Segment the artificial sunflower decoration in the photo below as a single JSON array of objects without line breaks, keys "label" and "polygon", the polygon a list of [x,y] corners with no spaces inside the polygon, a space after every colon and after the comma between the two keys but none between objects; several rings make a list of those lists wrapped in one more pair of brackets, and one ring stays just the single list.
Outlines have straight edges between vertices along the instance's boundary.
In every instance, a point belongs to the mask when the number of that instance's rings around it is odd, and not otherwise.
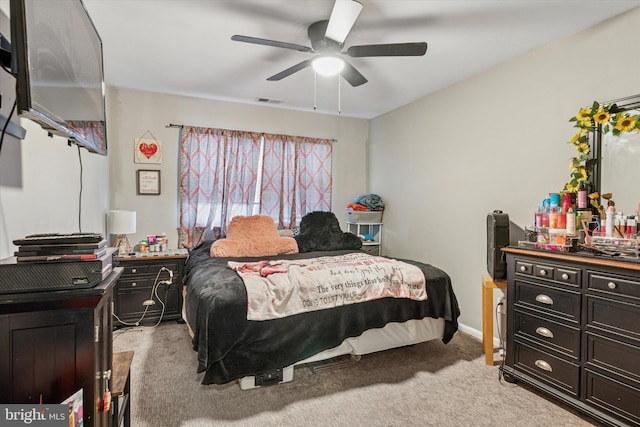
[{"label": "artificial sunflower decoration", "polygon": [[615,203],[612,198],[612,193],[605,193],[601,195],[597,192],[593,192],[588,195],[589,200],[591,206],[595,208],[598,212],[598,214],[601,218],[605,218],[606,214],[605,215],[606,208],[600,204],[600,196],[607,201],[607,206],[615,206]]},{"label": "artificial sunflower decoration", "polygon": [[615,103],[601,105],[595,100],[590,108],[581,108],[576,115],[568,121],[574,122],[574,127],[578,129],[577,133],[568,141],[576,148],[576,156],[570,160],[570,178],[564,187],[564,191],[577,192],[581,185],[587,186],[591,184],[588,172],[593,160],[590,155],[591,149],[589,142],[588,133],[596,131],[596,125],[600,125],[603,135],[610,132],[617,137],[623,132],[640,132],[640,115],[634,115],[627,112],[617,112],[617,107]]}]

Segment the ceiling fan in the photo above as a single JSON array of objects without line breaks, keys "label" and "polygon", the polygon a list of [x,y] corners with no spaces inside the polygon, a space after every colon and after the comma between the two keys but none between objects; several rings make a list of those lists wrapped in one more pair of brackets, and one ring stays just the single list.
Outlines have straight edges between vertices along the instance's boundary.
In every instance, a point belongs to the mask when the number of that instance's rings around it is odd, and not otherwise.
[{"label": "ceiling fan", "polygon": [[[329,20],[324,20],[313,23],[308,28],[308,35],[312,47],[297,44],[239,35],[232,35],[231,40],[318,54],[310,59],[301,62],[268,78],[269,82],[280,80],[310,66],[320,73],[327,75],[334,75],[339,73],[353,87],[360,86],[368,81],[358,70],[339,56],[362,57],[393,56],[421,56],[425,54],[427,49],[427,42],[380,44],[352,46],[343,51],[343,45],[363,7],[362,3],[355,0],[336,0]],[[322,64],[334,68],[328,71],[323,71]]]}]

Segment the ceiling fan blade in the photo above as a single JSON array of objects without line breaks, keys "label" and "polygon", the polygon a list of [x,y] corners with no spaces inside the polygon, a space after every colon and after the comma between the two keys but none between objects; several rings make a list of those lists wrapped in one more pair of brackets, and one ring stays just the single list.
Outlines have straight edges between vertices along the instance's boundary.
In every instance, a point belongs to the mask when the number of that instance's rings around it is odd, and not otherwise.
[{"label": "ceiling fan blade", "polygon": [[417,42],[415,43],[406,43],[388,44],[368,45],[352,46],[347,49],[346,54],[352,57],[366,57],[389,56],[421,56],[425,54],[427,49],[427,42]]},{"label": "ceiling fan blade", "polygon": [[231,40],[249,43],[282,48],[300,51],[303,52],[312,52],[311,48],[306,46],[290,43],[258,38],[240,35],[232,35]]},{"label": "ceiling fan blade", "polygon": [[278,81],[307,67],[311,65],[311,59],[301,62],[287,69],[266,79],[269,81]]},{"label": "ceiling fan blade", "polygon": [[343,69],[340,74],[351,86],[356,87],[368,82],[368,80],[354,67],[345,60],[345,65]]},{"label": "ceiling fan blade", "polygon": [[326,29],[325,36],[341,44],[343,43],[351,30],[363,7],[362,3],[354,0],[335,0],[334,6]]}]

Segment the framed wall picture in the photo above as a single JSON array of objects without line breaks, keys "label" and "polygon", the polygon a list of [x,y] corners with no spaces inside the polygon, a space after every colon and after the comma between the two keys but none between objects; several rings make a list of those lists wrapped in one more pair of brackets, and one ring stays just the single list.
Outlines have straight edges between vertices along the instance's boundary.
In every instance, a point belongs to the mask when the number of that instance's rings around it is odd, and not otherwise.
[{"label": "framed wall picture", "polygon": [[159,164],[162,163],[162,145],[160,140],[155,139],[135,138],[134,163],[155,163]]},{"label": "framed wall picture", "polygon": [[139,169],[137,172],[137,195],[160,195],[161,189],[161,170],[146,170]]}]

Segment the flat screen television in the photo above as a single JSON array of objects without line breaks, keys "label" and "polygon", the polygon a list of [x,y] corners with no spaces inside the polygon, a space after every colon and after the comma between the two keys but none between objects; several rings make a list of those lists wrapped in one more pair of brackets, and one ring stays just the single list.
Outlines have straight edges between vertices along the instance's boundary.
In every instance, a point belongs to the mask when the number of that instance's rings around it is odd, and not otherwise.
[{"label": "flat screen television", "polygon": [[36,122],[51,134],[65,137],[71,142],[101,155],[107,155],[106,120],[102,41],[84,5],[81,0],[10,0],[12,59],[12,71],[16,77],[16,92],[17,110],[20,115]]}]

